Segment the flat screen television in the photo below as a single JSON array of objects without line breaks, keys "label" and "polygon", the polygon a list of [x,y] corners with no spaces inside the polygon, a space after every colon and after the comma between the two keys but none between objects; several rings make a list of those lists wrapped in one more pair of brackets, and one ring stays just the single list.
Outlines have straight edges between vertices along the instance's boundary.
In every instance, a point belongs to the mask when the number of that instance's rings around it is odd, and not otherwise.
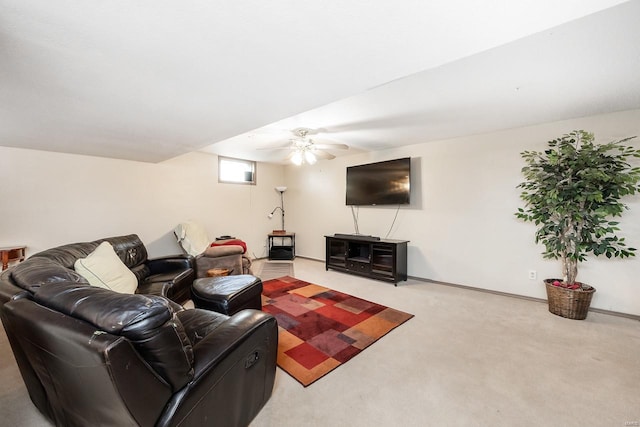
[{"label": "flat screen television", "polygon": [[411,158],[401,158],[392,160],[347,167],[346,172],[346,205],[405,205],[410,203],[410,182]]}]

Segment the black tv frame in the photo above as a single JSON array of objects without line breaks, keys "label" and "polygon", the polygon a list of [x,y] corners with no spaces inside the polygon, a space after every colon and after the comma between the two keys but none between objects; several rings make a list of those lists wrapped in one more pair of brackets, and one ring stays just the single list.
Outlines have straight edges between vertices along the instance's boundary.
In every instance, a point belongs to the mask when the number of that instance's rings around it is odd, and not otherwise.
[{"label": "black tv frame", "polygon": [[391,205],[409,205],[411,200],[410,194],[411,180],[411,157],[401,158],[365,164],[350,166],[346,168],[346,181],[345,202],[347,206],[368,206]]}]

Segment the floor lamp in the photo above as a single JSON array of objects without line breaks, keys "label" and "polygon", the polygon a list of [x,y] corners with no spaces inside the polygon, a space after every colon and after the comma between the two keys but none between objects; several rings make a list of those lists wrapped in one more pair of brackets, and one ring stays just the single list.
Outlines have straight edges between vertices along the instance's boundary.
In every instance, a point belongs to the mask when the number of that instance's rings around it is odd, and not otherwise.
[{"label": "floor lamp", "polygon": [[280,206],[275,207],[272,211],[272,212],[268,214],[268,218],[272,218],[276,210],[280,209],[281,213],[281,217],[282,225],[281,230],[274,230],[274,232],[276,231],[285,232],[285,223],[284,221],[285,215],[283,197],[283,193],[287,190],[287,186],[279,186],[274,189],[280,193]]}]

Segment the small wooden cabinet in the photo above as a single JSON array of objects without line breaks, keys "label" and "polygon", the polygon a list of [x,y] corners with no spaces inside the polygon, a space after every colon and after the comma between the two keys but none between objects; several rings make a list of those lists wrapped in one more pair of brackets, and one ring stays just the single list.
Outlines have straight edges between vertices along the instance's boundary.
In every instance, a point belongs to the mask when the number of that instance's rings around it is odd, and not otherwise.
[{"label": "small wooden cabinet", "polygon": [[326,270],[331,269],[359,275],[379,280],[391,282],[397,285],[398,282],[407,280],[407,241],[402,240],[380,239],[355,235],[335,235],[326,237]]}]

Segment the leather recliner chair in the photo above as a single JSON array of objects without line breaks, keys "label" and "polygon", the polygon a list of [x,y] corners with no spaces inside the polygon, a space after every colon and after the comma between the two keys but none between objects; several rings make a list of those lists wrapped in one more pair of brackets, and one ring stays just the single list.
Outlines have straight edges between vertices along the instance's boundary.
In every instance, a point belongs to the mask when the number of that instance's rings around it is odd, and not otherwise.
[{"label": "leather recliner chair", "polygon": [[2,306],[0,314],[17,362],[32,401],[44,416],[59,426],[220,426],[247,426],[270,397],[274,383],[277,346],[277,323],[271,315],[255,310],[243,310],[232,317],[201,309],[184,310],[164,297],[121,293],[80,283],[56,282],[37,288],[34,293],[22,292]]},{"label": "leather recliner chair", "polygon": [[233,238],[226,240],[216,240],[215,245],[211,242],[204,227],[201,224],[194,221],[188,221],[179,224],[174,230],[174,234],[180,246],[185,253],[195,257],[196,261],[198,278],[207,277],[207,271],[214,268],[231,270],[230,275],[251,274],[251,260],[246,253],[246,246],[237,245],[238,240]]},{"label": "leather recliner chair", "polygon": [[[275,318],[258,310],[244,310],[231,317],[211,311],[198,309],[185,310],[167,296],[179,300],[184,286],[188,295],[195,274],[192,257],[168,257],[158,260],[148,260],[146,251],[136,234],[62,246],[44,251],[0,274],[0,316],[31,400],[42,414],[58,426],[110,425],[173,426],[246,426],[271,396],[275,375],[277,344],[277,324]],[[87,256],[104,240],[109,241],[122,261],[139,278],[137,294],[126,294],[92,286],[73,270],[74,260]]]}]

